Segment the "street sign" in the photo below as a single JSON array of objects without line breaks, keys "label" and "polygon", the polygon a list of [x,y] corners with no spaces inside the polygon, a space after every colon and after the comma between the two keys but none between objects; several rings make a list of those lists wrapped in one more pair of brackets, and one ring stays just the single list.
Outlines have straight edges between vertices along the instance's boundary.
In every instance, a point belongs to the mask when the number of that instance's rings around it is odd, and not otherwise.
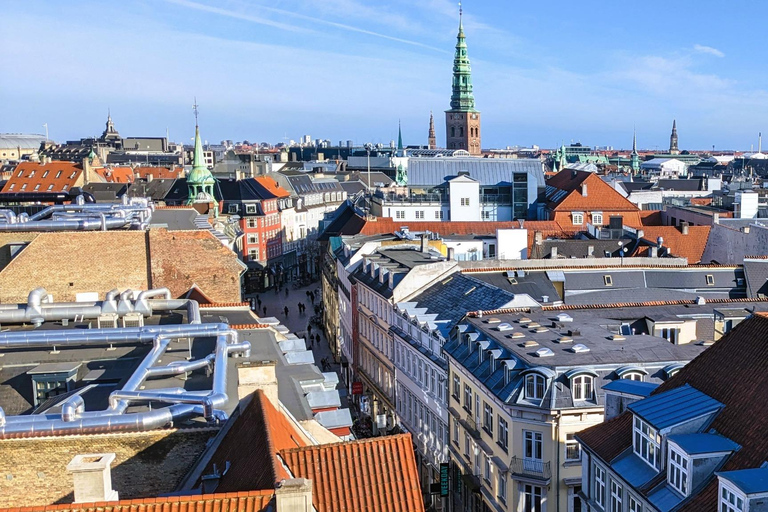
[{"label": "street sign", "polygon": [[361,395],[363,392],[363,383],[359,381],[356,381],[352,383],[352,394],[355,395]]},{"label": "street sign", "polygon": [[440,496],[445,497],[449,495],[449,463],[440,463]]}]

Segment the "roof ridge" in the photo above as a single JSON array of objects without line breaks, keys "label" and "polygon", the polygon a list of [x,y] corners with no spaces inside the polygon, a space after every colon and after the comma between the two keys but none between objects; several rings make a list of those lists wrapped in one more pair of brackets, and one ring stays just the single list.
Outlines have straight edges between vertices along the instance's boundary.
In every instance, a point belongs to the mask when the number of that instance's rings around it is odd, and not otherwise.
[{"label": "roof ridge", "polygon": [[380,437],[376,437],[361,439],[357,439],[350,441],[343,441],[332,443],[313,445],[280,450],[281,454],[286,453],[284,454],[300,451],[318,450],[340,446],[357,446],[371,444],[376,444],[389,441],[396,441],[404,437],[412,438],[411,433],[404,433],[402,434],[398,434]]}]

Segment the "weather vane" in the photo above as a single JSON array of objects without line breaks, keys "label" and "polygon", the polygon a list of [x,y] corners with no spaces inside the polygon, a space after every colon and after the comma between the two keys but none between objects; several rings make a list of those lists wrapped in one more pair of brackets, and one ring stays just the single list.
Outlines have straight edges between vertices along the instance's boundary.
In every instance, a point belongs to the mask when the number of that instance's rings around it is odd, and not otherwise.
[{"label": "weather vane", "polygon": [[196,96],[194,99],[193,110],[195,117],[196,123],[196,127],[198,123],[198,105],[196,102]]},{"label": "weather vane", "polygon": [[459,8],[459,13],[461,17],[463,12],[462,9],[462,2],[460,1],[458,2]]}]

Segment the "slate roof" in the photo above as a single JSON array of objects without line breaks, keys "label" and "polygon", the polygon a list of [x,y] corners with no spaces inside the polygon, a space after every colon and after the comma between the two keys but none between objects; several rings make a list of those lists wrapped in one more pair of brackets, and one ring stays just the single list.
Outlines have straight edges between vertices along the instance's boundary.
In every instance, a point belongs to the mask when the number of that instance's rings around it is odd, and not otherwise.
[{"label": "slate roof", "polygon": [[[768,364],[768,317],[759,314],[741,323],[729,333],[683,368],[654,392],[654,396],[687,385],[725,405],[706,429],[716,432],[741,446],[739,450],[729,457],[720,470],[721,474],[725,472],[757,468],[763,464],[768,450],[768,438],[765,427],[765,419],[768,415],[768,373],[764,371]],[[628,412],[610,421],[590,428],[577,435],[583,446],[596,454],[605,461],[610,462],[619,453],[631,447],[632,414]],[[713,477],[702,490],[681,505],[678,510],[682,512],[697,512],[703,510],[715,510],[717,502],[718,482]]]},{"label": "slate roof", "polygon": [[521,275],[513,271],[496,271],[494,272],[481,272],[471,273],[474,278],[515,294],[527,294],[535,300],[541,301],[544,296],[548,297],[550,303],[561,299],[556,289],[545,272],[522,272]]},{"label": "slate roof", "polygon": [[326,226],[318,237],[318,241],[326,241],[331,237],[347,235],[354,235],[359,233],[361,229],[366,223],[364,213],[359,210],[347,199],[336,211],[332,220]]},{"label": "slate roof", "polygon": [[401,434],[349,442],[280,450],[280,454],[289,470],[295,477],[311,479],[313,483],[313,505],[318,512],[337,512],[344,511],[367,512],[419,512],[424,510],[423,501],[411,434]]},{"label": "slate roof", "polygon": [[743,262],[744,272],[746,278],[747,290],[747,295],[752,298],[764,296],[768,296],[768,260],[759,258],[745,258]]},{"label": "slate roof", "polygon": [[703,415],[715,412],[724,407],[721,403],[689,385],[684,385],[667,392],[658,394],[646,399],[628,405],[628,409],[658,430],[679,424]]},{"label": "slate roof", "polygon": [[[155,179],[149,182],[142,180],[133,182],[129,187],[127,193],[129,197],[148,197],[158,202],[166,201],[172,190],[181,193],[179,201],[187,199],[187,190],[186,179]],[[178,182],[178,188],[176,185]]]}]

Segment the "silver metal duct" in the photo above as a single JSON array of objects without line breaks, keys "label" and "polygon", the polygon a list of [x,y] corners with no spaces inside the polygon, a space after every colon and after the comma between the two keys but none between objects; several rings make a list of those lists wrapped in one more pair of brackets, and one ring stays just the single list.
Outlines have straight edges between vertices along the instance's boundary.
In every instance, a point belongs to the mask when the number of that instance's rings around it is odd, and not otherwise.
[{"label": "silver metal duct", "polygon": [[[195,415],[204,417],[210,421],[222,421],[228,416],[221,409],[229,400],[227,393],[227,377],[228,355],[235,353],[250,356],[250,342],[237,342],[237,332],[229,328],[227,324],[185,324],[119,329],[98,329],[81,332],[76,330],[0,333],[0,347],[13,348],[58,345],[153,342],[154,346],[121,389],[110,394],[110,407],[103,411],[85,411],[85,403],[80,395],[71,396],[62,405],[62,414],[5,417],[0,408],[0,438],[25,437],[79,433],[149,430],[163,427],[181,419]],[[187,391],[182,388],[169,388],[138,391],[146,379],[155,376],[193,371],[207,367],[213,363],[212,389],[208,391]],[[213,353],[197,361],[182,362],[162,367],[155,367],[173,339],[216,336],[216,347]],[[157,402],[173,404],[167,407],[136,413],[124,414],[132,402]]]},{"label": "silver metal duct", "polygon": [[17,216],[10,210],[0,210],[0,231],[64,231],[103,230],[124,228],[139,229],[146,229],[150,222],[153,209],[152,203],[142,198],[125,199],[122,204],[86,203],[79,195],[76,204],[50,206],[31,216],[24,213]]}]

